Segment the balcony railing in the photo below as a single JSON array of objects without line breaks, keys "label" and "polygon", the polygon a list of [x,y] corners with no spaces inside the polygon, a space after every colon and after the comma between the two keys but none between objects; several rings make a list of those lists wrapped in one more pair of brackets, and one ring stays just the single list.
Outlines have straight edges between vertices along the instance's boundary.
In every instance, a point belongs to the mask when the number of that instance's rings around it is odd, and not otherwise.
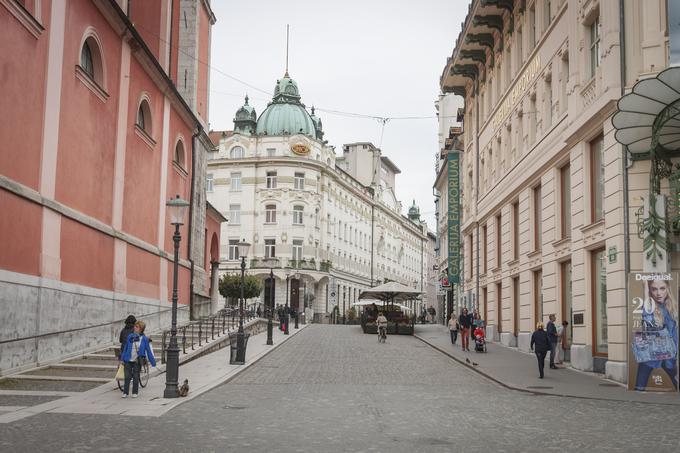
[{"label": "balcony railing", "polygon": [[318,264],[314,258],[297,260],[282,258],[253,258],[250,262],[250,268],[257,269],[267,268],[294,269],[325,272],[329,272],[332,267],[331,261],[327,260],[322,260]]}]

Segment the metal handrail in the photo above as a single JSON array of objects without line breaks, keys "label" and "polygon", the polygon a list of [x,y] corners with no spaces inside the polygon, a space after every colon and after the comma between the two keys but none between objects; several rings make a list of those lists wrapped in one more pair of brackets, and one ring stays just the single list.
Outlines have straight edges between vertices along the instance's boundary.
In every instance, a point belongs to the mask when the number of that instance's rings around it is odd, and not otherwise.
[{"label": "metal handrail", "polygon": [[[222,335],[228,334],[238,326],[238,319],[236,315],[236,309],[229,313],[224,310],[220,310],[219,312],[208,317],[193,321],[177,328],[179,333],[181,330],[182,351],[186,355],[188,346],[192,351],[214,340],[216,335],[219,339]],[[166,363],[166,354],[170,336],[170,328],[162,332],[161,341],[161,363]],[[257,315],[252,315],[248,312],[244,312],[244,323],[257,317]],[[187,329],[190,329],[189,336],[187,339]],[[196,332],[198,337],[198,345],[196,342]],[[197,326],[198,332],[194,331]]]}]

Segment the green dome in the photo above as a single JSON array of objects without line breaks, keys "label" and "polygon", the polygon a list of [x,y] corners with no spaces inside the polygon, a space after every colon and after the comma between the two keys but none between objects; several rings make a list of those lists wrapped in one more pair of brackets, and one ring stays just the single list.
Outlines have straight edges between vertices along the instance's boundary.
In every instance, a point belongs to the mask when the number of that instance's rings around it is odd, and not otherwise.
[{"label": "green dome", "polygon": [[300,101],[300,95],[296,82],[286,73],[283,79],[278,80],[275,89],[273,99],[262,113],[257,122],[256,135],[281,135],[304,134],[316,138],[317,136],[315,123]]}]

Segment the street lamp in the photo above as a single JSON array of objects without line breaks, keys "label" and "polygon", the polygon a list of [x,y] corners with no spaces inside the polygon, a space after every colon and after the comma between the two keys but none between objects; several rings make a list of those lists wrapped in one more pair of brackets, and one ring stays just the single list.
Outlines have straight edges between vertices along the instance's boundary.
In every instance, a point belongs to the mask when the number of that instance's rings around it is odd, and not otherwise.
[{"label": "street lamp", "polygon": [[284,312],[284,327],[283,331],[284,335],[288,335],[289,333],[289,308],[288,304],[289,292],[289,285],[290,273],[286,271],[286,300]]},{"label": "street lamp", "polygon": [[267,309],[268,313],[267,332],[267,345],[273,345],[273,327],[272,314],[274,306],[274,297],[275,295],[274,290],[275,284],[273,272],[273,269],[270,269],[270,275],[269,298],[269,303]]},{"label": "street lamp", "polygon": [[244,300],[245,277],[246,257],[249,250],[250,244],[245,241],[243,238],[242,241],[237,244],[239,255],[241,259],[241,279],[240,292],[241,292],[239,304],[239,328],[237,334],[237,342],[236,359],[231,363],[238,364],[245,364],[246,346],[246,340],[243,328]]},{"label": "street lamp", "polygon": [[[300,299],[299,290],[299,279],[298,281],[298,306],[296,310],[295,317],[295,329],[299,329],[299,297]],[[303,290],[303,307],[304,305],[304,292]],[[296,274],[296,278],[300,279],[299,278],[299,274]]]},{"label": "street lamp", "polygon": [[172,308],[171,335],[167,351],[166,386],[164,393],[164,398],[176,398],[180,395],[178,391],[179,347],[177,341],[177,313],[178,293],[177,289],[178,281],[179,246],[181,238],[179,230],[180,226],[183,225],[186,212],[190,204],[176,195],[176,198],[169,200],[166,204],[169,214],[171,224],[175,226],[175,230],[173,235],[174,249],[173,279]]}]

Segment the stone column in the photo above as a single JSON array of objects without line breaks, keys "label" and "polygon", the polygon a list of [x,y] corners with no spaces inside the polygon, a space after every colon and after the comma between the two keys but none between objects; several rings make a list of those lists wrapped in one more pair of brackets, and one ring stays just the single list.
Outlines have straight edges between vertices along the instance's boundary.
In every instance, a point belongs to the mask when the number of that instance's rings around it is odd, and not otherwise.
[{"label": "stone column", "polygon": [[210,288],[211,308],[210,312],[212,314],[216,313],[219,309],[219,274],[218,270],[219,266],[219,261],[212,261],[211,264],[211,284]]}]

